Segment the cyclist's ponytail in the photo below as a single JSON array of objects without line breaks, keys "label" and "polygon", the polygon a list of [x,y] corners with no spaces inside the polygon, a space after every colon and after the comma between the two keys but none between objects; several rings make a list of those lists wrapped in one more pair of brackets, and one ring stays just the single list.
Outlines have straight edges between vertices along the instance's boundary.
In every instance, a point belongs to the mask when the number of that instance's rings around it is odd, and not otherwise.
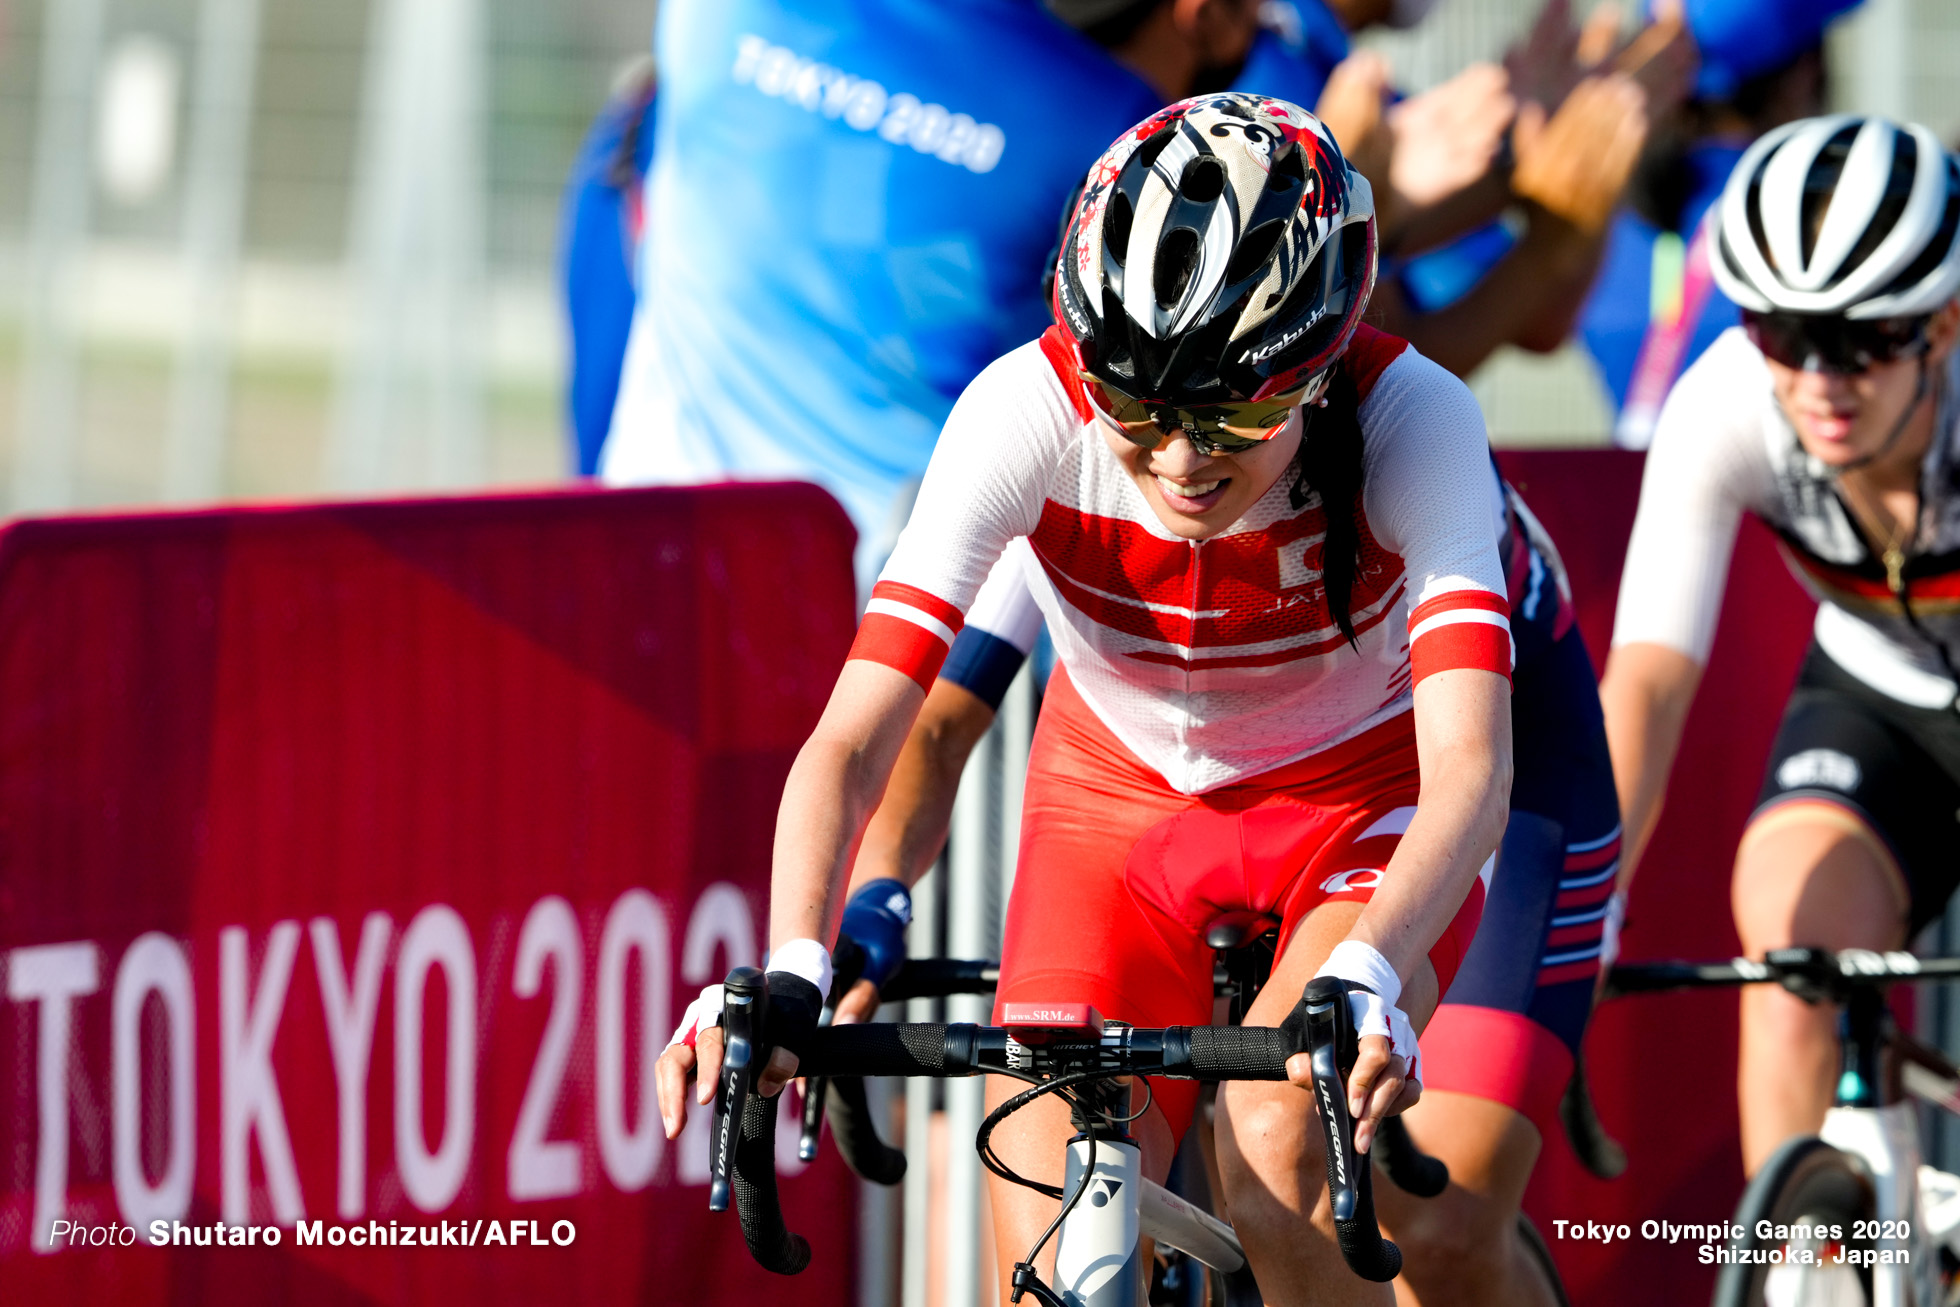
[{"label": "cyclist's ponytail", "polygon": [[1358,572],[1360,549],[1358,518],[1364,476],[1358,388],[1344,361],[1336,365],[1326,391],[1324,406],[1304,409],[1305,425],[1296,460],[1300,472],[1290,496],[1295,510],[1301,509],[1311,493],[1319,493],[1326,525],[1323,549],[1323,582],[1331,615],[1345,640],[1359,651],[1350,609],[1352,589]]}]

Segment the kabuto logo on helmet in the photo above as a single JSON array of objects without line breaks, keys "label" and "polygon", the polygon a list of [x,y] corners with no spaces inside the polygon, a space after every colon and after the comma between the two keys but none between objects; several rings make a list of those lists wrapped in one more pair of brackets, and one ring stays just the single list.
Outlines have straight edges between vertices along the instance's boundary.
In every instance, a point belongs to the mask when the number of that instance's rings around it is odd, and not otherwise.
[{"label": "kabuto logo on helmet", "polygon": [[1056,315],[1084,370],[1147,402],[1181,406],[1258,401],[1291,393],[1329,371],[1352,337],[1372,290],[1376,265],[1376,230],[1370,186],[1346,162],[1328,131],[1309,112],[1287,102],[1244,94],[1220,94],[1174,103],[1123,135],[1091,169],[1063,242],[1054,289]]}]

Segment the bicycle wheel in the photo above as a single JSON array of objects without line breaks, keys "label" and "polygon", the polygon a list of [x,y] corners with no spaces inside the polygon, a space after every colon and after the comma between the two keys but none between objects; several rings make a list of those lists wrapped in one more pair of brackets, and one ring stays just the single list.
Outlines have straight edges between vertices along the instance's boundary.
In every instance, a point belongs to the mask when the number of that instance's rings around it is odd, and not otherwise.
[{"label": "bicycle wheel", "polygon": [[1839,1261],[1840,1250],[1869,1250],[1870,1242],[1849,1237],[1857,1222],[1874,1218],[1876,1197],[1857,1160],[1817,1138],[1805,1137],[1787,1142],[1758,1173],[1743,1195],[1735,1219],[1743,1234],[1729,1245],[1729,1251],[1749,1259],[1723,1265],[1713,1301],[1715,1307],[1865,1307],[1872,1302],[1870,1268]]}]

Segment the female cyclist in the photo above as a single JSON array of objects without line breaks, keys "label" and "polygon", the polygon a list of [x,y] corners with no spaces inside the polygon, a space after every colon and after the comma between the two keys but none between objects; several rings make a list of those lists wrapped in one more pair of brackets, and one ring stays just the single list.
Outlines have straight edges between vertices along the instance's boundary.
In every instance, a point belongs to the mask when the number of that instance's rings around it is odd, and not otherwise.
[{"label": "female cyclist", "polygon": [[[1010,541],[1025,535],[1041,569],[1033,583],[1061,654],[1031,758],[1019,871],[1008,915],[999,1001],[1088,1001],[1106,1016],[1145,1025],[1205,1023],[1212,1012],[1211,956],[1202,931],[1223,910],[1250,908],[1282,918],[1283,953],[1248,1021],[1277,1024],[1313,975],[1350,979],[1364,1041],[1349,1087],[1363,1149],[1384,1115],[1415,1101],[1421,1070],[1416,1034],[1456,971],[1475,927],[1510,788],[1510,638],[1482,420],[1464,386],[1393,339],[1360,326],[1376,263],[1370,192],[1311,114],[1277,100],[1224,94],[1176,103],[1124,135],[1094,167],[1063,244],[1055,329],[984,371],[956,406],[823,720],[792,768],[779,818],[771,906],[771,1008],[814,1026],[851,859],[927,690],[980,584]],[[1293,1085],[1233,1085],[1219,1097],[1218,1136],[1227,1200],[1270,1302],[1388,1302],[1391,1291],[1353,1278],[1334,1247],[1311,1102]],[[667,1128],[679,1129],[688,1073],[715,1071],[714,996],[703,995],[657,1069]],[[1017,1113],[995,1147],[1022,1174],[1058,1180],[1067,1113]],[[1161,1177],[1195,1104],[1195,1084],[1158,1081],[1135,1128],[1149,1168]],[[1048,1201],[1019,1188],[995,1197],[999,1255],[1010,1265],[1053,1214]],[[794,1038],[769,1063],[771,1088],[795,1073]]]},{"label": "female cyclist", "polygon": [[[1421,1148],[1447,1162],[1453,1182],[1437,1200],[1415,1200],[1389,1187],[1377,1192],[1378,1211],[1406,1256],[1399,1301],[1438,1307],[1547,1307],[1560,1301],[1544,1241],[1520,1217],[1522,1196],[1575,1064],[1618,905],[1610,899],[1617,869],[1619,814],[1590,656],[1576,627],[1561,560],[1530,513],[1512,491],[1500,543],[1517,654],[1511,707],[1515,768],[1509,818],[1486,889],[1482,920],[1454,981],[1422,1037],[1425,1093],[1406,1119]],[[1042,619],[1025,566],[1039,567],[1023,539],[1011,545],[971,606],[862,840],[840,932],[865,950],[864,980],[837,1002],[837,1021],[868,1020],[878,1005],[877,988],[903,961],[912,886],[944,849],[960,774],[1042,629]]]},{"label": "female cyclist", "polygon": [[[1785,945],[1897,949],[1939,914],[1960,875],[1960,721],[1954,702],[1960,644],[1960,413],[1954,409],[1960,278],[1960,170],[1928,129],[1871,118],[1835,116],[1800,121],[1763,136],[1739,161],[1716,211],[1713,275],[1744,315],[1683,377],[1662,410],[1646,467],[1602,696],[1630,846],[1626,876],[1657,817],[1666,780],[1713,636],[1739,516],[1749,510],[1778,533],[1796,574],[1820,600],[1812,647],[1787,705],[1758,803],[1737,853],[1731,900],[1741,944],[1751,956]],[[1739,1086],[1744,1163],[1752,1173],[1784,1138],[1820,1127],[1838,1070],[1834,1011],[1806,1005],[1773,985],[1744,990]]]}]

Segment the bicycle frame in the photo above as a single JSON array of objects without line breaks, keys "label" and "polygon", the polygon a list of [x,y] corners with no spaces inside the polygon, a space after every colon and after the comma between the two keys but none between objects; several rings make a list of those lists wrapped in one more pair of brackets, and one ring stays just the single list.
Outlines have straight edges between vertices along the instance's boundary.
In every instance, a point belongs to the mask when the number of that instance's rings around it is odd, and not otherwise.
[{"label": "bicycle frame", "polygon": [[1145,1277],[1140,1241],[1145,1238],[1179,1251],[1222,1274],[1225,1286],[1225,1307],[1259,1307],[1264,1302],[1235,1231],[1229,1225],[1175,1195],[1143,1174],[1140,1149],[1121,1127],[1106,1121],[1095,1123],[1068,1143],[1063,1194],[1082,1192],[1082,1201],[1072,1202],[1059,1225],[1052,1291],[1031,1276],[1018,1282],[1045,1307],[1051,1307],[1050,1292],[1068,1307],[1134,1307]]},{"label": "bicycle frame", "polygon": [[1940,1302],[1937,1249],[1926,1240],[1918,1202],[1918,1172],[1921,1160],[1916,1112],[1910,1100],[1897,1095],[1886,1073],[1883,1055],[1889,1040],[1882,994],[1872,986],[1858,986],[1845,995],[1845,1013],[1841,1028],[1842,1068],[1833,1105],[1818,1134],[1823,1141],[1860,1161],[1872,1185],[1878,1230],[1903,1231],[1903,1235],[1873,1239],[1878,1250],[1903,1253],[1904,1263],[1880,1261],[1872,1267],[1872,1307],[1929,1307]]},{"label": "bicycle frame", "polygon": [[[1869,1239],[1881,1257],[1871,1267],[1871,1307],[1935,1307],[1940,1301],[1938,1245],[1927,1236],[1919,1201],[1920,1140],[1913,1097],[1920,1097],[1952,1111],[1960,1111],[1960,1078],[1941,1053],[1890,1027],[1882,990],[1888,983],[1960,978],[1960,958],[1919,959],[1908,953],[1847,950],[1834,954],[1816,948],[1773,950],[1760,962],[1740,958],[1726,964],[1623,964],[1609,977],[1608,995],[1690,988],[1733,987],[1755,983],[1778,983],[1801,999],[1842,1004],[1841,1069],[1832,1105],[1817,1137],[1857,1162],[1872,1187],[1876,1232]],[[1887,1051],[1897,1055],[1897,1066],[1888,1065]]]},{"label": "bicycle frame", "polygon": [[1919,1217],[1917,1188],[1920,1157],[1917,1124],[1912,1103],[1898,1102],[1879,1107],[1835,1106],[1829,1110],[1818,1138],[1861,1162],[1872,1185],[1879,1230],[1904,1228],[1906,1236],[1872,1240],[1880,1251],[1895,1251],[1907,1257],[1905,1264],[1879,1262],[1871,1267],[1872,1307],[1931,1307],[1940,1302],[1937,1248],[1926,1241]]}]

